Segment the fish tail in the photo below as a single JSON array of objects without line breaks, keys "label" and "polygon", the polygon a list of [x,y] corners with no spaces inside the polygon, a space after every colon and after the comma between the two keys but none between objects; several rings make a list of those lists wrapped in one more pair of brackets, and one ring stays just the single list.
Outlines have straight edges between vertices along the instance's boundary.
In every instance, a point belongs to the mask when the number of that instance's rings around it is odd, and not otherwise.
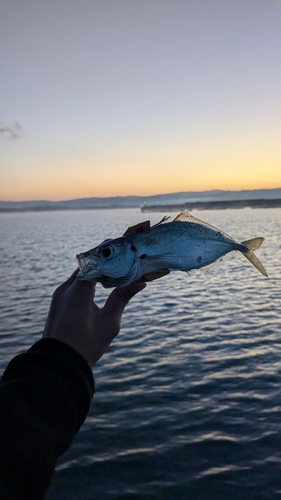
[{"label": "fish tail", "polygon": [[241,242],[242,246],[243,245],[248,249],[244,251],[242,249],[241,251],[243,254],[263,275],[267,277],[268,275],[263,265],[259,259],[258,259],[254,253],[254,250],[258,249],[260,247],[264,240],[265,239],[261,237],[257,237],[257,238],[252,239]]}]

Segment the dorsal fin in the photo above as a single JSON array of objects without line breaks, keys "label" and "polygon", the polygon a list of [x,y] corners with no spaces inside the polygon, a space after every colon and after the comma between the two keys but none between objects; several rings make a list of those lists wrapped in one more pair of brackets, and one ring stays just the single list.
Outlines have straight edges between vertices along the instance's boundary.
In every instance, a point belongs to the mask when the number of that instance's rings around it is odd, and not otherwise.
[{"label": "dorsal fin", "polygon": [[152,226],[150,227],[153,228],[165,222],[170,219],[170,216],[166,215],[160,220],[160,221]]},{"label": "dorsal fin", "polygon": [[146,231],[150,229],[150,221],[148,220],[146,221],[145,221],[135,225],[128,228],[123,235],[124,236],[132,236],[139,233]]},{"label": "dorsal fin", "polygon": [[208,223],[203,221],[196,217],[186,210],[184,210],[184,211],[178,214],[174,220],[174,221],[185,222],[191,222],[202,225],[209,228],[219,232],[228,238],[234,241],[235,241],[231,236],[221,230],[218,229],[214,226]]},{"label": "dorsal fin", "polygon": [[123,235],[124,236],[132,236],[136,234],[144,232],[167,221],[170,217],[166,215],[159,221],[159,222],[152,226],[150,226],[150,221],[148,220],[137,224],[128,228]]}]

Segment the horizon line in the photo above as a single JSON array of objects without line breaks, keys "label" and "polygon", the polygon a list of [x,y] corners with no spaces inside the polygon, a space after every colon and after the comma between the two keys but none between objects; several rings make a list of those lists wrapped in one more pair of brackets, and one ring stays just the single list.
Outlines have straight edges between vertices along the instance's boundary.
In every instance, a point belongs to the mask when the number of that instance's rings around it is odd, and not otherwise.
[{"label": "horizon line", "polygon": [[98,199],[125,198],[150,198],[160,196],[176,195],[185,194],[192,194],[213,193],[217,192],[224,193],[241,193],[245,192],[266,191],[271,191],[280,190],[281,186],[276,188],[263,188],[232,190],[234,189],[213,189],[197,191],[193,190],[189,191],[179,191],[163,193],[157,193],[150,195],[122,195],[100,196],[91,196],[74,198],[60,199],[55,200],[41,199],[17,200],[4,200],[0,199],[0,203],[30,203],[34,202],[39,203],[45,202],[46,203],[54,203],[75,201],[84,200],[94,199]]}]

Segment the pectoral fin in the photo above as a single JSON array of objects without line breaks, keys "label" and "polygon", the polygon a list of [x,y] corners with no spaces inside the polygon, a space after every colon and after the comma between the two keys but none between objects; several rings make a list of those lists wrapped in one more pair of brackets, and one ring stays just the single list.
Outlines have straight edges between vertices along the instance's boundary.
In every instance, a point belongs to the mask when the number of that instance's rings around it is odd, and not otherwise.
[{"label": "pectoral fin", "polygon": [[160,278],[164,276],[169,274],[170,272],[170,270],[168,269],[164,269],[160,271],[151,272],[146,274],[142,276],[142,281],[146,281],[147,282],[155,280]]}]

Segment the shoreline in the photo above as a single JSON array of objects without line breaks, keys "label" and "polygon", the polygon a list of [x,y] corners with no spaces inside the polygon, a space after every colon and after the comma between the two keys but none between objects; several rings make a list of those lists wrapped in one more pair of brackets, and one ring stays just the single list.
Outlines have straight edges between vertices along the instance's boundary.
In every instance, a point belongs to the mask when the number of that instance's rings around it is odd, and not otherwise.
[{"label": "shoreline", "polygon": [[263,199],[241,200],[210,201],[187,202],[183,204],[179,204],[151,205],[145,205],[141,207],[141,212],[167,212],[165,211],[173,212],[186,210],[190,211],[195,210],[217,210],[232,209],[255,208],[281,208],[281,199],[280,198],[276,199]]},{"label": "shoreline", "polygon": [[15,213],[38,212],[43,212],[88,210],[103,210],[126,209],[130,208],[139,209],[144,213],[153,212],[179,212],[185,210],[191,211],[194,210],[217,210],[232,209],[255,208],[281,208],[281,198],[271,199],[252,199],[240,200],[208,201],[188,202],[182,203],[146,205],[133,204],[127,206],[115,204],[104,206],[93,205],[91,206],[76,205],[78,206],[66,205],[45,205],[18,207],[0,207],[0,213]]}]

